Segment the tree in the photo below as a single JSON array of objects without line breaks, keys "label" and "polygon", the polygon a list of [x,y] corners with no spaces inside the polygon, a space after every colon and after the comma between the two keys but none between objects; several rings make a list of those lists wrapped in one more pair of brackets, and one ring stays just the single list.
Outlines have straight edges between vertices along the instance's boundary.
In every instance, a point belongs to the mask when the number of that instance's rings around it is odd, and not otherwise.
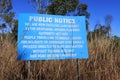
[{"label": "tree", "polygon": [[9,27],[12,28],[13,23],[14,19],[13,19],[15,15],[15,13],[13,12],[8,12],[10,13],[6,13],[2,15],[2,19],[7,23],[8,23]]},{"label": "tree", "polygon": [[[12,4],[11,0],[0,0],[0,20],[1,24],[0,25],[0,29],[1,33],[4,33],[4,29],[6,28],[6,23],[3,19],[3,15],[9,12],[12,8]],[[1,38],[2,40],[2,36],[1,34]]]},{"label": "tree", "polygon": [[6,28],[6,24],[4,23],[3,22],[0,26],[1,33],[4,33],[4,29]]},{"label": "tree", "polygon": [[[5,33],[4,30],[6,29],[8,32],[7,32],[7,34],[4,35],[6,36],[6,39],[7,37],[11,38],[12,41],[13,39],[17,40],[16,37],[17,36],[17,28],[18,28],[18,25],[17,25],[17,20],[14,19],[15,13],[10,11],[12,9],[12,0],[0,0],[0,12],[1,14],[0,14],[0,19],[1,19],[0,29],[2,31],[2,34],[1,35],[3,35],[3,33]],[[11,30],[7,30],[7,28],[9,29],[10,28]],[[12,32],[11,34],[10,32]],[[8,35],[10,35],[9,37]],[[8,27],[10,27],[8,28]]]},{"label": "tree", "polygon": [[109,37],[110,37],[111,25],[113,18],[111,15],[107,15],[106,17],[105,15],[105,23],[108,36]]},{"label": "tree", "polygon": [[79,2],[77,1],[79,0],[49,0],[50,2],[50,4],[47,8],[46,14],[47,12],[47,14],[60,15],[65,15],[70,12],[75,11],[76,8]]},{"label": "tree", "polygon": [[[9,23],[12,19],[11,19],[13,17],[11,14],[11,13],[8,12],[12,9],[12,3],[11,0],[0,0],[0,19],[1,19],[0,30],[2,30],[2,34],[4,31],[3,32],[4,28],[6,28],[6,24]],[[8,16],[10,17],[8,18]],[[9,15],[10,15],[10,16]]]},{"label": "tree", "polygon": [[75,15],[80,16],[86,16],[87,19],[88,17],[89,19],[90,15],[87,10],[88,7],[87,4],[79,4],[77,8],[77,14]]},{"label": "tree", "polygon": [[47,14],[60,15],[67,15],[68,13],[72,13],[73,16],[86,16],[86,29],[88,33],[89,30],[89,25],[88,27],[89,23],[88,20],[90,16],[90,15],[87,10],[88,6],[86,4],[82,4],[77,0],[50,0],[50,4],[51,3],[47,8],[46,14],[47,12]]},{"label": "tree", "polygon": [[[32,3],[32,4],[36,3],[35,4],[34,6],[38,6],[40,7],[35,7],[37,9],[38,13],[43,13],[38,11],[44,11],[44,14],[46,11],[47,14],[60,15],[64,15],[71,14],[73,16],[86,16],[86,29],[88,33],[89,29],[89,25],[88,27],[89,23],[88,20],[90,16],[90,15],[87,10],[88,6],[85,4],[80,3],[79,0],[49,0],[49,5],[44,5],[46,4],[42,3],[46,1],[38,0],[29,0],[35,3]],[[44,6],[46,7],[43,7]]]},{"label": "tree", "polygon": [[0,0],[0,13],[3,14],[1,13],[6,13],[10,11],[12,8],[12,1],[10,0]]},{"label": "tree", "polygon": [[87,34],[89,31],[89,24],[88,20],[90,16],[90,14],[87,10],[88,7],[87,4],[79,4],[77,8],[77,12],[76,15],[79,16],[86,16],[86,26]]},{"label": "tree", "polygon": [[46,8],[48,1],[49,0],[29,0],[29,2],[28,0],[29,4],[33,6],[33,9],[34,7],[37,11],[37,12],[42,14],[46,13]]}]

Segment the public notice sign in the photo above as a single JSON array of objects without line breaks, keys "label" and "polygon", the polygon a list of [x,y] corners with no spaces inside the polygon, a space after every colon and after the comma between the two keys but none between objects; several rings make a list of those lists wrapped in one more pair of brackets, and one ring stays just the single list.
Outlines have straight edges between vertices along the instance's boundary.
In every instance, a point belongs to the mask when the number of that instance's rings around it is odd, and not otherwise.
[{"label": "public notice sign", "polygon": [[36,14],[21,14],[19,15],[18,32],[18,60],[48,60],[65,59],[73,59],[88,58],[88,51],[87,42],[85,17],[83,16],[62,16],[54,15]]}]

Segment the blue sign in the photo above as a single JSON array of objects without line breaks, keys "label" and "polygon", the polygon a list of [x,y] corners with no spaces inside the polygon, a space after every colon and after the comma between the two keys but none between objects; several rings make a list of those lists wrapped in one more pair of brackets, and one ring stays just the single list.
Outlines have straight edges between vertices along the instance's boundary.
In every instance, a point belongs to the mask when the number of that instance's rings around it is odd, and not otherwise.
[{"label": "blue sign", "polygon": [[86,28],[85,17],[83,16],[62,16],[54,15],[36,14],[21,14],[19,15],[18,37],[18,60],[48,60],[65,59],[73,59],[88,58],[88,51],[86,33]]}]

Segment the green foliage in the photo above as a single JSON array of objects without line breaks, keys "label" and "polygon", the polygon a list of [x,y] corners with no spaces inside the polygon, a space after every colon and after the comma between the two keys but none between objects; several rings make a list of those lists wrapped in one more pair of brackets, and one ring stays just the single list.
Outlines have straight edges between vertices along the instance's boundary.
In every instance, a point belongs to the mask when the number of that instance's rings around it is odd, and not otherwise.
[{"label": "green foliage", "polygon": [[18,20],[14,20],[14,28],[12,30],[13,37],[17,42],[17,38],[18,28]]},{"label": "green foliage", "polygon": [[1,19],[0,29],[2,32],[3,34],[3,32],[6,27],[6,23],[4,22],[2,22],[4,18],[3,17],[4,14],[9,12],[12,8],[12,4],[11,0],[0,0],[0,21]]},{"label": "green foliage", "polygon": [[74,13],[71,15],[78,16],[86,16],[86,18],[89,18],[90,14],[87,12],[87,8],[88,8],[87,4],[80,4],[79,0],[50,0],[50,4],[51,3],[47,8],[46,14],[47,12],[47,14],[60,15],[65,15],[69,13]]},{"label": "green foliage", "polygon": [[0,29],[3,30],[5,27],[6,29],[6,23],[10,24],[9,23],[11,22],[14,15],[15,14],[10,12],[9,14],[9,12],[12,8],[12,1],[10,0],[0,0],[0,18],[2,22],[0,25]]},{"label": "green foliage", "polygon": [[46,11],[47,14],[60,15],[65,15],[72,12],[76,13],[72,15],[81,16],[86,16],[88,19],[90,15],[87,11],[87,7],[89,7],[85,4],[80,4],[79,0],[49,0],[49,2],[48,2],[45,0],[46,1],[38,0],[29,0],[29,4],[30,4],[36,9],[38,13],[45,13]]},{"label": "green foliage", "polygon": [[51,3],[47,8],[46,14],[47,12],[47,14],[60,15],[66,15],[70,13],[72,13],[73,16],[86,16],[86,29],[88,33],[89,30],[89,23],[87,19],[91,16],[90,15],[87,10],[88,7],[87,4],[82,4],[78,1],[80,0],[50,0],[50,4]]},{"label": "green foliage", "polygon": [[[44,0],[29,0],[29,2],[37,11],[39,13],[43,14],[43,13],[55,15],[69,15],[69,14],[73,16],[86,16],[86,29],[88,33],[89,29],[89,25],[88,27],[89,24],[88,19],[90,16],[90,15],[87,10],[88,8],[87,4],[83,4],[78,1],[80,0],[49,0],[49,2],[46,1],[47,0],[42,1]],[[44,3],[46,2],[46,4]]]},{"label": "green foliage", "polygon": [[10,11],[12,8],[12,1],[10,0],[0,0],[0,13],[3,14],[1,13],[6,13]]},{"label": "green foliage", "polygon": [[59,15],[65,15],[69,12],[71,12],[75,10],[78,4],[78,0],[50,0],[50,4],[51,3],[47,8],[47,12],[45,13],[50,14],[56,15],[54,14]]},{"label": "green foliage", "polygon": [[[0,26],[0,30],[2,30],[2,34],[1,35],[3,35],[4,31],[5,28],[7,28],[7,25],[11,28],[12,32],[13,33],[9,33],[9,32],[5,34],[4,35],[7,37],[3,39],[8,39],[10,41],[15,40],[13,39],[17,40],[17,33],[18,21],[14,19],[15,13],[14,12],[10,12],[10,11],[12,8],[12,0],[0,0],[0,14],[1,12],[0,16],[1,22]],[[4,36],[0,37],[2,38]]]},{"label": "green foliage", "polygon": [[79,4],[77,8],[78,12],[76,15],[81,16],[86,16],[86,18],[89,18],[90,16],[90,12],[89,14],[87,10],[88,8],[87,4]]},{"label": "green foliage", "polygon": [[15,17],[15,13],[13,12],[9,12],[11,13],[6,13],[2,15],[3,20],[7,23],[11,23],[13,20],[14,15]]},{"label": "green foliage", "polygon": [[5,28],[6,28],[6,24],[4,23],[3,22],[0,26],[0,29]]},{"label": "green foliage", "polygon": [[29,4],[34,8],[35,8],[38,13],[42,14],[46,13],[46,9],[48,0],[28,0]]}]

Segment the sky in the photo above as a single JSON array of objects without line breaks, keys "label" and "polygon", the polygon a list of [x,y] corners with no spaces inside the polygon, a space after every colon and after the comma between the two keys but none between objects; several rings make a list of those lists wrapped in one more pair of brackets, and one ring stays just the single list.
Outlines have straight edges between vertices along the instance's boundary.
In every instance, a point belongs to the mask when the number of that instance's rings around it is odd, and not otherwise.
[{"label": "sky", "polygon": [[119,10],[120,6],[120,0],[81,0],[82,3],[86,3],[88,6],[88,12],[90,13],[90,17],[89,21],[90,25],[88,26],[90,26],[90,30],[93,30],[96,23],[98,23],[98,22],[104,25],[105,25],[105,20],[104,20],[106,15],[111,15],[113,18],[113,20],[111,24],[112,32],[111,34],[114,35],[116,35],[120,37],[120,8]]},{"label": "sky", "polygon": [[[90,22],[89,29],[90,31],[94,30],[94,27],[96,23],[102,23],[100,24],[105,25],[105,20],[104,20],[106,15],[111,15],[113,18],[113,22],[112,20],[111,26],[112,30],[111,35],[116,35],[120,37],[120,14],[119,16],[120,12],[120,8],[119,10],[120,6],[120,0],[80,0],[81,3],[84,3],[88,5],[88,12],[90,13],[89,24]],[[16,19],[20,13],[37,13],[35,9],[29,4],[28,5],[28,0],[12,0],[13,4],[13,7],[12,11],[16,12]]]}]

